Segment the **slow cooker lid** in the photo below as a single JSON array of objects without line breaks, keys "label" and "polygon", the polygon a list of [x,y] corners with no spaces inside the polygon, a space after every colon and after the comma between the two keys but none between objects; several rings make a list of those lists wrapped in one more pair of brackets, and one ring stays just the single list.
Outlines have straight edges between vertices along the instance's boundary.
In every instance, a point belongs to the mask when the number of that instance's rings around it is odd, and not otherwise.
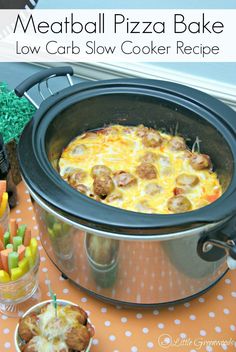
[{"label": "slow cooker lid", "polygon": [[[167,82],[153,81],[137,79],[138,80],[122,80],[106,81],[80,84],[62,91],[45,101],[25,129],[20,140],[18,152],[21,169],[24,178],[29,187],[45,201],[59,212],[87,226],[94,228],[106,229],[112,232],[144,234],[164,233],[182,231],[191,227],[196,227],[203,223],[218,221],[235,213],[235,207],[232,200],[235,193],[235,169],[233,173],[231,183],[221,198],[207,207],[181,214],[162,215],[156,214],[146,214],[127,211],[100,203],[81,194],[72,188],[62,179],[49,162],[49,158],[53,159],[53,155],[48,156],[46,149],[48,129],[53,134],[57,127],[54,120],[64,111],[71,109],[79,102],[84,102],[90,98],[103,96],[107,94],[134,94],[138,96],[145,96],[164,99],[171,99],[177,103],[185,106],[191,111],[197,110],[202,112],[202,116],[207,115],[212,115],[212,124],[218,124],[218,128],[224,135],[231,149],[232,155],[236,153],[235,136],[236,126],[235,113],[222,103],[201,92],[179,85]],[[90,129],[91,124],[89,120],[84,124]],[[63,135],[63,119],[61,125],[61,135]]]}]

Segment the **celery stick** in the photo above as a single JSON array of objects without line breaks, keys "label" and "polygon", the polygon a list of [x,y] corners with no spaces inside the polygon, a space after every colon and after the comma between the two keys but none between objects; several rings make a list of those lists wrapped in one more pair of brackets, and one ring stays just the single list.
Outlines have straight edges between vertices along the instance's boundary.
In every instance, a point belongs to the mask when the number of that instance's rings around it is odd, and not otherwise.
[{"label": "celery stick", "polygon": [[8,265],[9,271],[12,269],[17,267],[18,266],[18,262],[19,256],[17,252],[12,252],[8,254]]},{"label": "celery stick", "polygon": [[26,226],[27,225],[23,224],[21,225],[20,225],[17,231],[17,236],[19,236],[23,239],[24,239],[25,229],[26,231]]},{"label": "celery stick", "polygon": [[4,243],[4,247],[6,248],[7,244],[11,243],[10,242],[10,232],[6,232],[4,235],[3,239]]},{"label": "celery stick", "polygon": [[22,243],[22,237],[18,236],[14,236],[13,239],[13,250],[16,251],[17,251],[19,245],[20,246]]}]

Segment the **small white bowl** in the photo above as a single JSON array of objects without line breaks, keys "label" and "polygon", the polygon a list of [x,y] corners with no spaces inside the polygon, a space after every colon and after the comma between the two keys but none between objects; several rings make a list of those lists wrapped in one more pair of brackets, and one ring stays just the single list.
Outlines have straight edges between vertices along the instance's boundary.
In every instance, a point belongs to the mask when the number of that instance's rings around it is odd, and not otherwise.
[{"label": "small white bowl", "polygon": [[[50,303],[53,301],[51,300],[45,300],[47,301],[43,301],[33,306],[24,313],[22,317],[24,317],[28,315],[30,313],[36,311],[36,312],[43,306],[48,303]],[[19,345],[20,337],[18,331],[19,327],[19,323],[18,323],[15,330],[14,336],[14,340],[16,351],[17,352],[21,352]],[[61,299],[57,299],[58,304],[61,305],[69,305],[78,306],[78,305],[70,301]],[[90,340],[89,344],[86,349],[81,352],[89,352],[92,345],[93,337],[91,337]],[[90,320],[88,318],[88,322],[91,324]]]}]

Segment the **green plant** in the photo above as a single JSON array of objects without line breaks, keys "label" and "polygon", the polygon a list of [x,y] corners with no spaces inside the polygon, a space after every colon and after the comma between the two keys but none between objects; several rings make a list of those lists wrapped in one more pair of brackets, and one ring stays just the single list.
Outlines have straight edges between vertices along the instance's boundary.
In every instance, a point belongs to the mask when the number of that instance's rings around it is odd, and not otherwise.
[{"label": "green plant", "polygon": [[0,81],[0,132],[3,136],[5,144],[14,139],[18,141],[20,135],[24,127],[31,118],[36,110],[34,106],[25,98],[19,98],[15,95],[14,91],[9,90],[6,83]]}]

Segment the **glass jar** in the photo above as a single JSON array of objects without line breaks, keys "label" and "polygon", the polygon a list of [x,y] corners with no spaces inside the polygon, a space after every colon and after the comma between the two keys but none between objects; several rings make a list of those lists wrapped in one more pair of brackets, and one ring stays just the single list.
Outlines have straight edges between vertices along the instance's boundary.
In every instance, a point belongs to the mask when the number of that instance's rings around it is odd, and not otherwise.
[{"label": "glass jar", "polygon": [[6,186],[8,194],[8,200],[10,208],[12,208],[16,206],[17,198],[17,191],[16,186],[13,180],[10,163],[9,162],[8,156],[4,142],[2,134],[0,132],[0,180],[6,180]]},{"label": "glass jar", "polygon": [[28,272],[18,279],[14,281],[10,281],[6,283],[0,283],[0,311],[1,313],[10,317],[14,317],[22,315],[29,307],[38,303],[41,299],[41,295],[38,284],[39,282],[38,272],[39,272],[40,257],[38,253],[34,266],[28,271]]}]

